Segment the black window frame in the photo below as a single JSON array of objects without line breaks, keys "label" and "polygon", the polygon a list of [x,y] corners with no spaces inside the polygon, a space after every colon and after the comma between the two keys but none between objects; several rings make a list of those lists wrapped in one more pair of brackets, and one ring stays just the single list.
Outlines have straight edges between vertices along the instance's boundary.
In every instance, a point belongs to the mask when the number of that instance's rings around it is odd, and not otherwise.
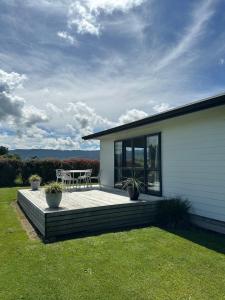
[{"label": "black window frame", "polygon": [[[133,142],[135,139],[142,138],[144,139],[144,182],[145,186],[144,193],[147,194],[161,197],[162,195],[162,159],[161,138],[161,132],[155,132],[157,133],[152,133],[144,135],[131,137],[129,138],[122,139],[116,140],[114,142],[114,186],[115,188],[119,188],[116,184],[116,169],[121,169],[122,172],[124,168],[125,169],[129,169],[127,167],[123,165],[125,152],[124,149],[123,142],[129,140],[131,140],[132,150],[132,165],[131,169],[135,169],[134,164],[134,147]],[[156,136],[158,137],[159,157],[159,168],[158,173],[159,171],[159,176],[160,190],[158,191],[148,190],[147,183],[147,175],[149,170],[147,167],[147,137],[151,137],[152,136]],[[123,159],[122,164],[120,167],[116,167],[115,164],[115,153],[116,143],[118,142],[122,142],[122,155]]]}]

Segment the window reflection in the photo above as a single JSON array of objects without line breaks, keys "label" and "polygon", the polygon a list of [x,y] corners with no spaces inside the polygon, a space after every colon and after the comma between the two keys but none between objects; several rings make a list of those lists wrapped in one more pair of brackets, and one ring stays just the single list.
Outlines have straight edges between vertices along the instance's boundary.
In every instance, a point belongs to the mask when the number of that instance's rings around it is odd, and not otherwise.
[{"label": "window reflection", "polygon": [[151,136],[147,137],[147,167],[150,169],[155,170],[159,168],[159,140],[158,136]]},{"label": "window reflection", "polygon": [[160,179],[159,172],[155,171],[149,171],[148,174],[148,190],[158,192],[160,191]]},{"label": "window reflection", "polygon": [[134,138],[121,141],[115,142],[115,187],[121,188],[123,180],[128,177],[134,176],[144,183],[145,192],[152,194],[160,195],[161,191],[161,164],[160,135],[158,134]]},{"label": "window reflection", "polygon": [[144,158],[145,144],[145,140],[142,136],[142,138],[138,138],[134,139],[133,145],[134,149],[134,167],[140,167],[144,168]]},{"label": "window reflection", "polygon": [[120,142],[116,142],[115,145],[115,167],[122,167],[122,141]]},{"label": "window reflection", "polygon": [[125,151],[125,162],[124,167],[132,167],[132,142],[131,140],[127,140],[123,142]]}]

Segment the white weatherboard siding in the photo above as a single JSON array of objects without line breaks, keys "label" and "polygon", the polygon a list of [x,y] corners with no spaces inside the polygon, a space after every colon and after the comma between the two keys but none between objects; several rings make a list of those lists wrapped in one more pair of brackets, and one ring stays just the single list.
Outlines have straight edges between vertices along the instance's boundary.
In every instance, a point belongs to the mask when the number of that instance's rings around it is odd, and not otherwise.
[{"label": "white weatherboard siding", "polygon": [[222,221],[225,221],[225,106],[213,108],[199,112],[189,114],[164,121],[112,134],[101,138],[101,156],[102,184],[109,186],[114,186],[114,140],[123,139],[157,132],[161,132],[162,136],[162,184],[163,196],[167,197],[176,195],[181,196],[190,200],[192,204],[194,214]]},{"label": "white weatherboard siding", "polygon": [[101,142],[100,145],[100,168],[101,184],[104,186],[109,187],[113,187],[114,185],[114,141],[110,140],[106,140],[108,141]]}]

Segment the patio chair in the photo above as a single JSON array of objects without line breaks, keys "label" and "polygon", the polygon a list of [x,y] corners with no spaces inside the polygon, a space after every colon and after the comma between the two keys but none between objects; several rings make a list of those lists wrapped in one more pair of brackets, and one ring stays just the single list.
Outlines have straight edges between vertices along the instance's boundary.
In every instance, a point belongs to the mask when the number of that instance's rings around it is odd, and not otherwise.
[{"label": "patio chair", "polygon": [[56,169],[56,181],[58,182],[60,179],[62,182],[62,174],[64,170],[62,169]]},{"label": "patio chair", "polygon": [[79,185],[79,183],[82,184],[82,181],[87,187],[90,183],[91,185],[91,179],[92,169],[88,169],[88,171],[87,169],[84,175],[82,175],[78,176],[77,181]]},{"label": "patio chair", "polygon": [[77,183],[76,179],[73,178],[71,174],[72,173],[67,172],[69,171],[63,170],[62,175],[62,183],[65,188],[69,188],[72,187],[72,186],[76,180],[76,184]]}]

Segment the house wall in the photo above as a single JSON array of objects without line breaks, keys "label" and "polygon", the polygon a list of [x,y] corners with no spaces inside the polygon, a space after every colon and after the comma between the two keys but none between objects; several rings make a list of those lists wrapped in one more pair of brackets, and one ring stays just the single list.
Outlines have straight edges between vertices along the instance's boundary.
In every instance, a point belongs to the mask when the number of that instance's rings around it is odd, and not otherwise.
[{"label": "house wall", "polygon": [[107,187],[113,187],[114,185],[114,142],[115,141],[111,140],[100,141],[100,169],[101,185],[103,185]]},{"label": "house wall", "polygon": [[114,186],[114,141],[120,139],[158,132],[162,133],[162,191],[164,197],[179,196],[189,199],[192,204],[192,213],[198,215],[218,220],[225,222],[225,105],[219,107],[197,112],[168,120],[108,135],[101,139],[101,152],[100,159],[102,174],[101,179],[103,184],[107,186]]}]

